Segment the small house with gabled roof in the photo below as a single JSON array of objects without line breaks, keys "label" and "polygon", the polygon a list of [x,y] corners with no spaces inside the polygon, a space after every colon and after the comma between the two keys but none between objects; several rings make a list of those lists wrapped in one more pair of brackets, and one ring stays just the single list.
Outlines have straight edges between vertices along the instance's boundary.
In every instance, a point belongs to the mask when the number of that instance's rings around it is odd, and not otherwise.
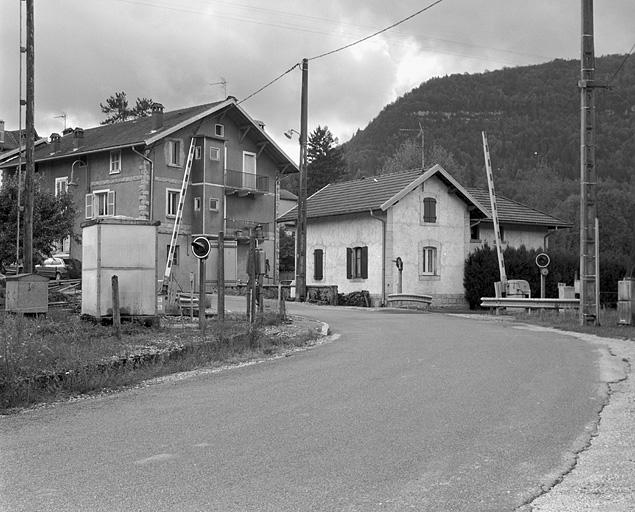
[{"label": "small house with gabled roof", "polygon": [[[278,213],[279,178],[285,174],[298,172],[297,166],[282,150],[265,130],[262,122],[253,120],[232,96],[222,101],[165,112],[162,105],[154,103],[151,116],[85,129],[78,128],[65,130],[63,134],[52,134],[48,142],[37,147],[35,153],[35,171],[41,186],[56,194],[71,192],[81,214],[76,221],[76,232],[81,233],[80,225],[84,222],[101,218],[124,217],[159,222],[157,259],[158,275],[163,276],[174,223],[179,211],[179,200],[189,149],[193,147],[191,174],[182,209],[182,222],[172,262],[172,274],[182,289],[189,290],[190,272],[197,272],[198,264],[190,249],[192,238],[203,235],[213,241],[222,230],[227,244],[235,247],[237,280],[246,280],[250,231],[259,226],[259,244],[270,261],[271,279],[276,279],[277,259],[277,231],[274,224]],[[81,260],[82,244],[67,240],[61,250]],[[0,163],[0,171],[15,173],[19,164],[18,159],[14,157]],[[215,272],[209,272],[208,279],[215,278]]]},{"label": "small house with gabled roof", "polygon": [[[465,261],[469,253],[486,243],[494,245],[494,237],[488,191],[464,187],[438,164],[424,172],[418,169],[327,185],[307,199],[307,285],[337,285],[340,293],[368,290],[375,305],[385,304],[386,295],[398,292],[399,272],[396,263],[398,259],[403,264],[402,293],[431,295],[435,306],[465,306],[463,281]],[[571,227],[567,222],[503,197],[496,198],[505,243],[512,247],[543,248],[546,234],[554,230]],[[296,208],[279,217],[279,222],[289,222],[297,217]]]}]

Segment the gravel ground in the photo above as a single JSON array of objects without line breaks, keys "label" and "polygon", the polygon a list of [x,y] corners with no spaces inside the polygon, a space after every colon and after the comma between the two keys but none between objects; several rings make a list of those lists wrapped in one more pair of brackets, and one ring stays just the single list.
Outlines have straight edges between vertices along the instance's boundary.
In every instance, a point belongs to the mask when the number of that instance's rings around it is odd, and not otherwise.
[{"label": "gravel ground", "polygon": [[598,345],[599,349],[607,351],[612,357],[603,357],[601,365],[602,380],[609,386],[609,400],[601,413],[597,431],[586,448],[578,454],[571,471],[564,475],[561,481],[529,504],[521,508],[519,512],[630,512],[635,510],[635,405],[635,383],[632,372],[632,366],[635,362],[635,341],[601,338],[595,336],[570,333],[574,336]]}]

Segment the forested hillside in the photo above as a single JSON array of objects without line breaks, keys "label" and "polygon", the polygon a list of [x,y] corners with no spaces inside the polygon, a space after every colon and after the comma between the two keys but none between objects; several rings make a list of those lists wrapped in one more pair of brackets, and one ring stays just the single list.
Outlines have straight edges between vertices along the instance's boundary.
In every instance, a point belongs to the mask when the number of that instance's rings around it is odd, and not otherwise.
[{"label": "forested hillside", "polygon": [[[481,131],[487,132],[497,191],[503,195],[577,223],[580,164],[580,99],[577,85],[580,73],[579,60],[556,60],[540,65],[512,68],[472,75],[454,75],[429,80],[384,108],[366,128],[357,132],[343,147],[347,165],[347,178],[372,175],[407,164],[412,168],[420,165],[420,158],[412,150],[420,151],[419,124],[424,128],[426,167],[438,162],[468,186],[486,186]],[[596,79],[610,82],[610,89],[598,89],[596,93],[597,117],[597,166],[600,181],[598,206],[602,232],[601,245],[604,252],[635,261],[635,57],[625,60],[623,54],[598,58]],[[559,243],[574,250],[577,238],[577,228],[569,236],[561,237]]]}]

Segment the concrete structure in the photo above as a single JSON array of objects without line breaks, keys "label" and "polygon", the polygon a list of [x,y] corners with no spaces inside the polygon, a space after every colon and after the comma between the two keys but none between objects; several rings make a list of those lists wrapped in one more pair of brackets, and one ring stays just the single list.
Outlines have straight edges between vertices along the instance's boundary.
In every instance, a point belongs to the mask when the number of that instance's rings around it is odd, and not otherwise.
[{"label": "concrete structure", "polygon": [[[465,188],[440,166],[436,165],[427,171],[414,170],[329,185],[316,193],[308,200],[307,255],[307,285],[337,285],[340,293],[368,290],[374,304],[385,304],[387,295],[399,292],[432,296],[434,306],[461,306],[465,304],[463,281],[465,261],[470,252],[486,243],[493,245],[494,239],[491,217],[488,206],[483,199],[488,197],[486,191]],[[546,235],[552,230],[571,226],[566,222],[504,198],[499,198],[499,215],[506,245],[533,248],[543,247]],[[396,263],[398,258],[403,265],[402,289],[398,291],[399,273]],[[279,218],[279,222],[291,221],[297,213],[294,209]]]},{"label": "concrete structure", "polygon": [[119,283],[119,302],[121,315],[133,316],[155,316],[157,312],[157,295],[156,291],[157,271],[157,236],[158,222],[153,223],[149,221],[116,217],[108,218],[104,217],[91,220],[85,223],[82,230],[82,313],[97,318],[112,316],[112,276],[117,275]]},{"label": "concrete structure", "polygon": [[[273,271],[277,271],[277,231],[275,227],[280,176],[298,171],[297,167],[265,131],[262,123],[251,118],[232,96],[223,101],[167,112],[158,104],[154,104],[152,116],[83,130],[79,128],[66,130],[62,135],[52,134],[49,142],[38,147],[35,153],[36,171],[42,178],[42,185],[55,194],[71,192],[81,214],[76,221],[76,232],[80,232],[80,225],[87,220],[123,216],[160,223],[158,230],[157,255],[158,280],[162,280],[188,152],[192,140],[195,146],[190,185],[186,192],[181,228],[171,272],[181,288],[189,289],[190,272],[198,273],[198,265],[190,250],[191,238],[202,235],[214,240],[224,230],[226,241],[236,243],[238,280],[247,280],[246,266],[249,232],[257,225],[262,225],[265,238],[261,245]],[[66,248],[71,257],[81,257],[82,247],[71,239]],[[18,159],[10,158],[0,165],[5,172],[16,173]],[[206,275],[216,275],[209,268]]]}]

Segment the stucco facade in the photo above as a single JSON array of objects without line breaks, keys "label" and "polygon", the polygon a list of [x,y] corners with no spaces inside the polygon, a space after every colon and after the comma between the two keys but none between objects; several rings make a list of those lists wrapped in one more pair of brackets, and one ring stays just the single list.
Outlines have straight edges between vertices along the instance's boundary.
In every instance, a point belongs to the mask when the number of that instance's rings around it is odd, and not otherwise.
[{"label": "stucco facade", "polygon": [[[307,285],[336,285],[340,294],[368,290],[375,305],[385,304],[387,295],[395,293],[430,295],[435,306],[465,306],[463,279],[465,262],[470,253],[486,244],[495,245],[491,216],[483,200],[489,196],[478,190],[471,191],[463,187],[446,171],[437,165],[424,172],[413,170],[327,185],[308,200],[307,245]],[[566,222],[513,201],[500,198],[504,246],[535,248],[542,247],[546,236],[551,230],[569,226]],[[279,218],[282,223],[292,220],[295,214],[295,209]]]},{"label": "stucco facade", "polygon": [[[434,176],[404,197],[388,210],[388,231],[393,242],[387,246],[391,249],[390,261],[400,257],[403,263],[402,284],[402,292],[428,295],[432,295],[437,303],[450,304],[463,301],[463,268],[469,249],[469,215],[467,204],[456,196],[448,193],[447,186]],[[423,247],[431,247],[436,249],[436,265],[432,274],[425,272],[423,268]],[[423,214],[423,202],[425,198],[435,198],[437,215],[435,222],[425,222]],[[395,264],[391,264],[386,285],[386,293],[398,293],[397,287],[399,272]]]},{"label": "stucco facade", "polygon": [[[205,236],[214,241],[222,230],[226,239],[233,248],[231,267],[237,268],[236,279],[244,282],[248,278],[246,265],[250,232],[259,225],[263,236],[258,242],[270,264],[270,280],[277,280],[277,232],[275,225],[280,175],[298,170],[295,165],[264,131],[264,125],[251,119],[236,103],[233,97],[221,102],[164,113],[161,104],[154,109],[151,117],[84,130],[75,128],[62,136],[53,133],[50,143],[36,152],[36,170],[42,188],[51,192],[67,191],[73,196],[78,212],[74,231],[81,235],[81,223],[99,217],[126,217],[160,222],[157,232],[157,264],[159,280],[163,276],[175,220],[179,212],[178,203],[191,142],[194,148],[190,180],[182,210],[182,218],[171,273],[182,289],[189,289],[190,274],[198,275],[198,261],[190,251],[192,236]],[[81,260],[82,242],[71,241],[68,253]],[[207,280],[216,280],[216,269],[207,269]],[[5,163],[3,167],[15,173],[15,164]]]}]

